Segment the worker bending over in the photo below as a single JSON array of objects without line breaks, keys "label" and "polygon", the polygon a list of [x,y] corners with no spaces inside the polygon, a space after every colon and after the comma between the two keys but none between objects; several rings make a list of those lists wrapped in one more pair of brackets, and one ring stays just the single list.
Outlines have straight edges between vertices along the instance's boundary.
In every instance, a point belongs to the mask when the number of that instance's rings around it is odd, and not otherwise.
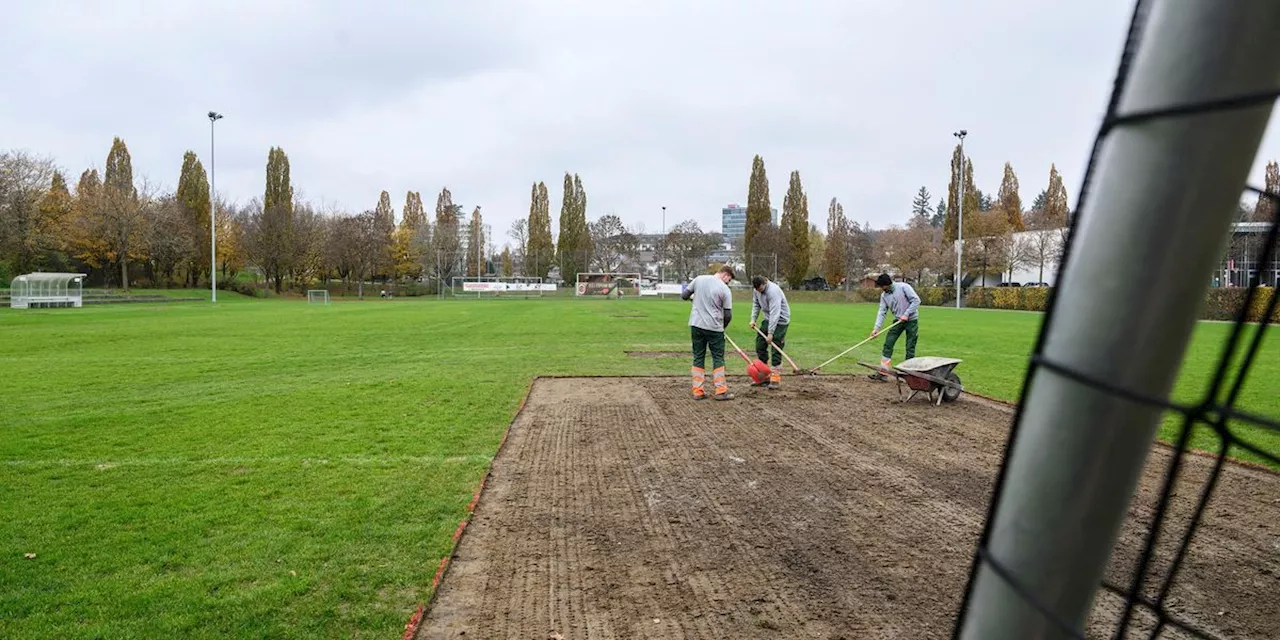
[{"label": "worker bending over", "polygon": [[918,334],[918,309],[920,305],[920,298],[911,286],[904,282],[895,283],[889,275],[883,273],[876,279],[876,285],[882,289],[877,317],[871,336],[876,336],[880,331],[887,314],[891,314],[898,321],[888,329],[883,348],[879,371],[868,376],[874,380],[886,380],[885,374],[891,370],[891,361],[894,347],[899,336],[905,331],[906,335],[905,359],[909,360],[915,357]]},{"label": "worker bending over", "polygon": [[[755,344],[757,357],[760,361],[770,364],[770,375],[766,382],[756,383],[755,386],[766,386],[770,389],[780,388],[782,355],[790,318],[789,304],[781,287],[762,276],[757,275],[752,278],[753,293],[750,326],[754,329],[758,328]],[[764,323],[757,328],[758,316],[763,316]]]}]

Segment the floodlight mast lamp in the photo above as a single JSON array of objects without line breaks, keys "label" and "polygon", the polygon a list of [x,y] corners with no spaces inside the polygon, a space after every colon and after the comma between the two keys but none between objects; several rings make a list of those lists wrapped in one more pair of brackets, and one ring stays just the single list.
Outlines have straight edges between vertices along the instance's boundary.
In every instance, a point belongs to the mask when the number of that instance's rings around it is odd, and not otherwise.
[{"label": "floodlight mast lamp", "polygon": [[965,183],[964,141],[968,131],[963,129],[952,134],[960,140],[960,155],[958,171],[959,177],[959,187],[957,195],[957,249],[955,282],[956,296],[955,304],[957,309],[961,308],[962,255],[963,251],[963,208]]},{"label": "floodlight mast lamp", "polygon": [[214,125],[216,121],[223,118],[222,114],[210,110],[207,115],[210,121],[210,144],[211,148],[210,161],[211,207],[210,233],[211,237],[211,302],[216,304],[217,299],[216,292],[216,178],[214,132]]}]

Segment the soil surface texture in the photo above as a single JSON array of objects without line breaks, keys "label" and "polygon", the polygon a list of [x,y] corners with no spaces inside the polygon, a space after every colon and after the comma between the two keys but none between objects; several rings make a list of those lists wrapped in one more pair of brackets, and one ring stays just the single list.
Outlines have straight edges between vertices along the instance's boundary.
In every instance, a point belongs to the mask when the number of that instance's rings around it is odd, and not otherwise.
[{"label": "soil surface texture", "polygon": [[[749,388],[744,377],[731,378],[732,402],[693,401],[684,378],[539,379],[509,434],[433,605],[418,626],[417,638],[535,639],[913,639],[949,638],[1011,421],[1012,409],[968,395],[937,407],[920,398],[899,405],[895,386],[857,376],[784,377],[781,391]],[[1165,604],[1172,616],[1219,638],[1262,639],[1280,635],[1280,475],[1228,463]],[[1162,485],[1171,450],[1155,445],[1106,578],[1127,588]],[[1213,459],[1188,455],[1153,565],[1154,575],[1164,576]],[[1112,637],[1124,600],[1099,590],[1088,629],[1088,637]],[[1130,624],[1131,630],[1149,629],[1154,617],[1140,613]],[[1151,579],[1144,592],[1154,601],[1161,582]],[[1161,638],[1192,637],[1167,626]]]}]

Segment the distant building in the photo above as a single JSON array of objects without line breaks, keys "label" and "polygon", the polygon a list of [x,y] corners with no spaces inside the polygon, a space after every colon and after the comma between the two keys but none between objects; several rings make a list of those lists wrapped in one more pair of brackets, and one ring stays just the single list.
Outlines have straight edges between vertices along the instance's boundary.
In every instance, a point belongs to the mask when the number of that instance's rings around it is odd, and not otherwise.
[{"label": "distant building", "polygon": [[[730,204],[722,209],[722,218],[721,233],[728,239],[744,238],[747,215],[747,208],[738,204]],[[771,208],[771,222],[773,226],[778,226],[778,212],[777,208]]]}]

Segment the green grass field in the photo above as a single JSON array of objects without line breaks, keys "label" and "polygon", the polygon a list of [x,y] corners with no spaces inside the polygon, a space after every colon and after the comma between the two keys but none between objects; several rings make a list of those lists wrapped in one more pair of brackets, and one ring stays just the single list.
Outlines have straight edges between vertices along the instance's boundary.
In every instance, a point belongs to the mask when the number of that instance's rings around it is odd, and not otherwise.
[{"label": "green grass field", "polygon": [[[539,374],[688,374],[686,359],[629,359],[623,350],[686,350],[688,305],[675,300],[377,300],[310,306],[299,300],[251,300],[221,291],[219,305],[181,303],[24,312],[0,309],[0,374],[4,417],[0,453],[0,637],[394,637],[428,591],[432,574],[532,377]],[[1016,400],[1040,314],[927,308],[922,311],[920,352],[966,359],[958,371],[969,389]],[[866,336],[875,315],[875,305],[796,303],[788,353],[810,367]],[[1186,400],[1205,387],[1229,326],[1205,323],[1198,328],[1176,395]],[[1267,415],[1280,415],[1274,382],[1280,375],[1280,345],[1271,340],[1242,396],[1242,406]],[[746,347],[745,301],[738,301],[744,316],[729,332]],[[1280,439],[1253,432],[1252,439],[1271,451],[1280,450]],[[852,354],[829,370],[863,373]],[[856,356],[873,360],[877,348],[871,344]]]}]

